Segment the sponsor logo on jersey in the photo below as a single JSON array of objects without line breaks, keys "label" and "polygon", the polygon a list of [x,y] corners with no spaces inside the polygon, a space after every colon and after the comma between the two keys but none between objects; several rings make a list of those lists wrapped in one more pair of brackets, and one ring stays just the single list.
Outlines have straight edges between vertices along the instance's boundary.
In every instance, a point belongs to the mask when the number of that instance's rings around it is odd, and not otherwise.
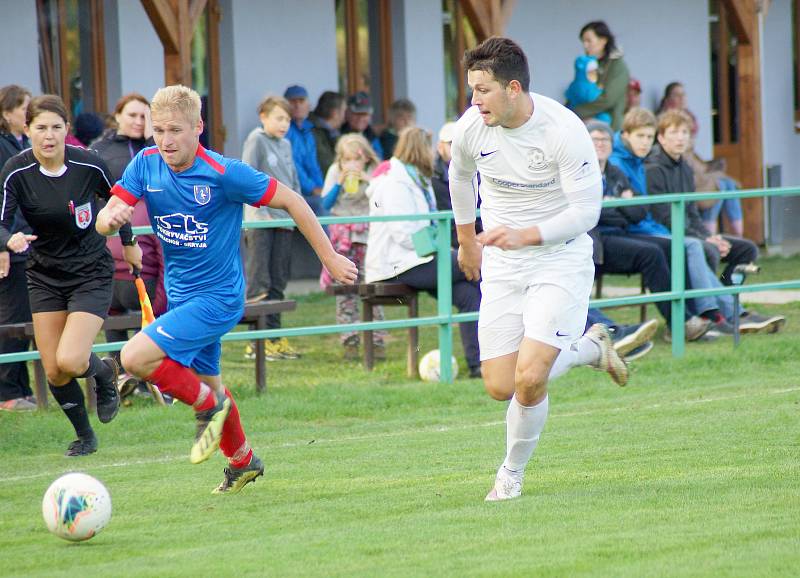
[{"label": "sponsor logo on jersey", "polygon": [[75,217],[76,225],[81,229],[87,229],[92,221],[92,207],[90,202],[79,206],[75,207]]},{"label": "sponsor logo on jersey", "polygon": [[147,184],[146,187],[147,192],[162,192],[163,190],[164,189],[158,188],[154,188]]},{"label": "sponsor logo on jersey", "polygon": [[540,171],[548,167],[549,163],[543,150],[537,147],[533,147],[527,152],[528,169],[534,171]]},{"label": "sponsor logo on jersey", "polygon": [[206,185],[194,185],[194,197],[196,201],[199,205],[205,205],[209,203],[211,199],[211,191],[210,186]]},{"label": "sponsor logo on jersey", "polygon": [[480,154],[480,156],[483,157],[489,156],[497,152],[500,149],[496,149],[496,150],[484,153],[481,149]]},{"label": "sponsor logo on jersey", "polygon": [[176,246],[195,247],[206,247],[207,243],[208,223],[201,222],[197,221],[194,215],[189,215],[181,213],[173,213],[166,215],[158,215],[154,217],[156,224],[156,232],[159,238],[165,242]]}]

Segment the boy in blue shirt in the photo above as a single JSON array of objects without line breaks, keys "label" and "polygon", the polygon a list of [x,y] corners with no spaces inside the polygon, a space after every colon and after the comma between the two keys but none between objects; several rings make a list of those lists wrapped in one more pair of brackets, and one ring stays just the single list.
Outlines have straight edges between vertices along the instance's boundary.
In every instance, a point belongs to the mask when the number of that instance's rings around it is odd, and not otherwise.
[{"label": "boy in blue shirt", "polygon": [[353,284],[358,271],[349,260],[335,252],[309,207],[297,193],[270,177],[241,162],[204,149],[198,142],[202,129],[199,94],[185,86],[177,85],[159,89],[151,103],[155,147],[143,149],[127,167],[120,181],[112,188],[113,197],[97,217],[97,230],[106,236],[114,233],[131,218],[135,204],[144,198],[153,228],[162,245],[166,270],[165,283],[169,305],[167,312],[134,337],[121,350],[121,360],[128,373],[156,384],[161,391],[195,408],[198,432],[189,458],[193,464],[207,460],[219,446],[229,461],[224,480],[213,493],[236,493],[263,473],[264,467],[247,442],[231,392],[221,384],[220,369],[221,337],[239,322],[244,309],[244,284],[239,247],[243,203],[286,209],[332,275],[342,283]]}]

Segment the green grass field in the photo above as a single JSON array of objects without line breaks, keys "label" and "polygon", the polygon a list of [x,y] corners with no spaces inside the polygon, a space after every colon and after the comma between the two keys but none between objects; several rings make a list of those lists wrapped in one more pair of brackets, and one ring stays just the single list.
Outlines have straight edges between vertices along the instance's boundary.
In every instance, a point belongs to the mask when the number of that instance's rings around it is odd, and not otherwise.
[{"label": "green grass field", "polygon": [[[211,496],[225,464],[220,455],[194,467],[187,460],[194,424],[187,407],[160,408],[139,399],[106,427],[96,422],[101,445],[97,455],[72,461],[61,456],[72,437],[66,419],[56,410],[28,415],[0,413],[0,576],[793,576],[800,566],[800,304],[758,310],[785,312],[790,320],[783,334],[746,337],[735,352],[730,341],[688,345],[685,359],[673,360],[665,343],[636,365],[628,388],[619,389],[603,374],[580,368],[551,384],[551,415],[528,473],[523,498],[509,503],[483,503],[505,450],[505,405],[488,399],[478,381],[460,378],[452,385],[428,384],[404,378],[404,333],[394,332],[389,361],[367,375],[357,363],[343,363],[336,335],[295,340],[305,358],[269,364],[269,392],[259,398],[252,389],[252,363],[242,359],[243,342],[226,344],[223,375],[236,394],[250,440],[267,465],[266,476],[237,496]],[[115,506],[111,523],[99,536],[84,544],[65,543],[47,532],[41,516],[41,498],[51,481],[67,471],[85,471],[106,483]],[[284,317],[285,326],[333,322],[333,302],[320,294],[301,299],[297,312]],[[435,348],[435,328],[422,330],[423,350]],[[633,320],[636,309],[613,312]],[[423,311],[433,313],[433,302],[425,299]]]}]

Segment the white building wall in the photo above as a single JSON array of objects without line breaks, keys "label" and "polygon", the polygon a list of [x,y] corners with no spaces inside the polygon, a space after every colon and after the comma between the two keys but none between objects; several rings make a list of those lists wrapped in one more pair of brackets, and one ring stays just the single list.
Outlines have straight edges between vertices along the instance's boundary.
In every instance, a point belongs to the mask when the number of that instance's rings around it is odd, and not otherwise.
[{"label": "white building wall", "polygon": [[[120,86],[119,91],[120,96],[132,92],[139,92],[150,100],[157,90],[163,86],[165,81],[164,52],[161,42],[140,2],[138,1],[118,0],[117,4],[119,28],[117,38],[106,38],[106,43],[113,42],[118,43],[120,72],[119,77]],[[114,102],[109,102],[110,110],[113,110]]]},{"label": "white building wall", "polygon": [[[763,24],[762,92],[764,153],[764,161],[767,166],[780,164],[782,186],[800,186],[800,164],[797,159],[800,152],[800,135],[794,131],[793,85],[795,73],[793,69],[792,51],[791,0],[773,0]],[[785,198],[769,200],[770,227],[769,238],[771,243],[780,244],[790,239],[800,239],[800,198]]]},{"label": "white building wall", "polygon": [[552,2],[545,0],[518,0],[505,33],[523,47],[529,59],[532,90],[562,101],[564,92],[574,76],[574,59],[583,52],[578,36],[581,27],[592,20],[605,20],[625,54],[625,59],[632,76],[640,80],[643,90],[642,104],[652,109],[656,107],[666,85],[671,81],[680,80],[686,87],[690,108],[698,118],[700,126],[696,148],[702,157],[712,157],[710,52],[707,2],[693,0],[672,0],[668,2],[632,2],[628,0],[575,0]]},{"label": "white building wall", "polygon": [[282,95],[286,87],[292,84],[303,84],[310,93],[312,108],[324,90],[338,90],[336,46],[335,3],[315,0],[253,2],[225,0],[222,4],[223,12],[221,47],[223,107],[224,122],[227,130],[225,152],[227,156],[240,157],[243,142],[250,130],[258,125],[256,110],[261,99],[267,94]]},{"label": "white building wall", "polygon": [[25,87],[35,95],[41,93],[41,83],[38,46],[38,32],[35,2],[20,2],[16,0],[0,0],[0,14],[7,15],[14,15],[10,22],[4,22],[3,31],[0,37],[0,52],[3,56],[0,60],[0,86],[15,84]]},{"label": "white building wall", "polygon": [[[417,124],[436,132],[446,120],[444,64],[444,45],[442,11],[441,2],[426,0],[402,0],[402,25],[394,29],[402,35],[401,42],[394,41],[395,81],[395,98],[408,98],[417,105]],[[394,17],[401,16],[395,12]]]}]

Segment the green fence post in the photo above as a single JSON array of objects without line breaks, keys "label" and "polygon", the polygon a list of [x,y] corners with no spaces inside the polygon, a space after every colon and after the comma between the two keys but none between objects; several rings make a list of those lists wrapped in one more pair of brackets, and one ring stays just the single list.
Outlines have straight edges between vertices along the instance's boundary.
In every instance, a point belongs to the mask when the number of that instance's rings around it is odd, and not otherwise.
[{"label": "green fence post", "polygon": [[685,301],[684,294],[686,286],[685,281],[685,250],[684,246],[685,216],[685,200],[670,203],[671,211],[671,288],[673,292],[679,293],[679,297],[671,301],[671,322],[672,352],[674,357],[683,357],[685,352]]},{"label": "green fence post", "polygon": [[454,380],[451,362],[452,354],[452,335],[450,319],[452,312],[452,277],[450,247],[450,227],[451,217],[443,217],[436,220],[437,234],[437,307],[438,315],[447,317],[447,320],[439,325],[440,378],[441,383],[450,383]]}]

